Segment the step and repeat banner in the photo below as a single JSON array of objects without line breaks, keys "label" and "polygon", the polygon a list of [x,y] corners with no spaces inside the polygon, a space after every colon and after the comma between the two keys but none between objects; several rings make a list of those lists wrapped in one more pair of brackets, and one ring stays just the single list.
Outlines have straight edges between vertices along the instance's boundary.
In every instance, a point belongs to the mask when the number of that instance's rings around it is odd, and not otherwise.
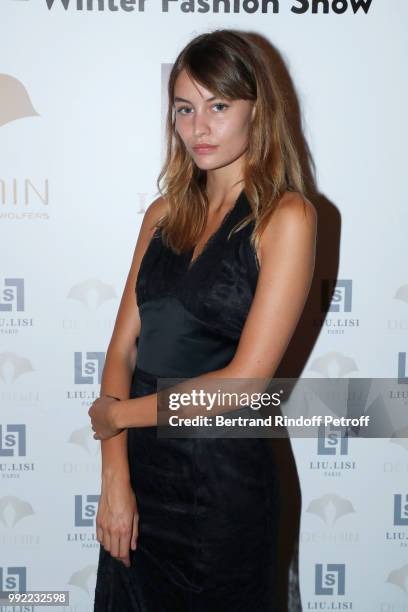
[{"label": "step and repeat banner", "polygon": [[[408,346],[407,199],[405,190],[408,92],[406,75],[408,8],[407,0],[0,0],[0,591],[69,591],[69,605],[54,608],[85,612],[92,610],[99,544],[94,531],[100,484],[100,441],[94,441],[87,409],[98,396],[106,352],[144,212],[157,195],[156,181],[163,159],[166,80],[178,52],[195,35],[219,28],[233,28],[262,36],[279,52],[295,90],[303,136],[315,165],[315,203],[319,211],[320,264],[329,245],[338,242],[337,270],[319,275],[321,311],[309,321],[317,334],[300,375],[306,378],[395,378],[408,383]],[[327,439],[295,438],[291,440],[302,492],[299,562],[300,590],[303,610],[354,610],[360,612],[408,612],[408,441],[401,432],[382,438],[347,439],[333,430]]]}]

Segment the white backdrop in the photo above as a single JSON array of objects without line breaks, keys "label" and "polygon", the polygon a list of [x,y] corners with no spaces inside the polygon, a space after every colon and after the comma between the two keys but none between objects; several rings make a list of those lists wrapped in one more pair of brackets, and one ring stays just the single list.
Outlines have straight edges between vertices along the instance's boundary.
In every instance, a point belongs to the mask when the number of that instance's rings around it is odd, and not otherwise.
[{"label": "white backdrop", "polygon": [[[180,49],[196,34],[223,26],[262,33],[282,54],[297,91],[306,137],[316,164],[318,191],[340,212],[341,228],[338,277],[352,294],[351,311],[346,308],[342,286],[336,294],[335,330],[324,323],[302,376],[404,377],[408,325],[406,251],[407,204],[405,191],[408,91],[406,75],[408,8],[407,0],[347,0],[319,3],[319,12],[313,12],[314,2],[270,2],[268,12],[261,13],[262,1],[225,1],[215,13],[216,1],[169,2],[130,0],[93,2],[94,10],[81,10],[81,0],[0,0],[0,400],[0,588],[7,590],[70,590],[71,611],[89,612],[92,607],[98,546],[95,537],[95,516],[100,483],[100,443],[93,439],[87,409],[98,395],[101,369],[144,211],[155,197],[162,152],[162,67],[172,63]],[[300,585],[304,609],[351,609],[361,612],[397,612],[408,611],[408,445],[404,439],[350,440],[346,450],[334,443],[329,454],[318,455],[316,439],[294,439],[292,443],[301,482],[303,500],[300,549]],[[291,7],[310,8],[299,15]]]}]

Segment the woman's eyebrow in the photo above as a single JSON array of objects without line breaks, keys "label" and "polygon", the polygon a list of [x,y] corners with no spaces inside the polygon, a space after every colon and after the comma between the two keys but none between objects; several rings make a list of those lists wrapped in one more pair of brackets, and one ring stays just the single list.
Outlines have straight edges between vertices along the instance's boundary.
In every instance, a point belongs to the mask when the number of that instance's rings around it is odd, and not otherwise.
[{"label": "woman's eyebrow", "polygon": [[[181,97],[175,97],[174,100],[174,102],[180,101],[182,102],[186,102],[191,104],[191,101],[188,100]],[[209,98],[205,101],[211,101],[218,98],[216,97],[218,96],[213,96]]]}]

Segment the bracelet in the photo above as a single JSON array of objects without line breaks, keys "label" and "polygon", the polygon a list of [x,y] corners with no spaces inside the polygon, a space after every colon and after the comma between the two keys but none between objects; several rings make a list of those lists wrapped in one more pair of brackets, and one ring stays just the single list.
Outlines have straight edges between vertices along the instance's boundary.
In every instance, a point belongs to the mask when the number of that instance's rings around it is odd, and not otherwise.
[{"label": "bracelet", "polygon": [[106,394],[103,395],[106,397],[108,397],[114,399],[118,401],[121,401],[120,398],[110,395]]}]

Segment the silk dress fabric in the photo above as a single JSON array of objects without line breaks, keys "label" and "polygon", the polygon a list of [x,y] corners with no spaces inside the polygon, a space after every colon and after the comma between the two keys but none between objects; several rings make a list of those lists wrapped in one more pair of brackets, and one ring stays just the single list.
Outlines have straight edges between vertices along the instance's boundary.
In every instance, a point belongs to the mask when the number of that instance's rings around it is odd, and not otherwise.
[{"label": "silk dress fabric", "polygon": [[[259,438],[215,437],[187,438],[159,438],[156,427],[128,428],[128,454],[132,486],[138,503],[139,529],[136,551],[130,550],[131,567],[127,568],[100,545],[93,612],[245,612],[252,609],[262,612],[281,612],[276,595],[277,534],[279,519],[279,485],[271,440]],[[251,211],[245,192],[241,192],[235,203],[195,260],[190,262],[194,250],[177,255],[163,243],[159,228],[155,231],[141,262],[136,287],[141,329],[137,342],[137,361],[131,384],[130,397],[135,398],[157,392],[157,377],[194,377],[226,366],[232,359],[255,292],[259,269],[256,254],[249,240],[254,221],[227,240],[228,231]]]}]

